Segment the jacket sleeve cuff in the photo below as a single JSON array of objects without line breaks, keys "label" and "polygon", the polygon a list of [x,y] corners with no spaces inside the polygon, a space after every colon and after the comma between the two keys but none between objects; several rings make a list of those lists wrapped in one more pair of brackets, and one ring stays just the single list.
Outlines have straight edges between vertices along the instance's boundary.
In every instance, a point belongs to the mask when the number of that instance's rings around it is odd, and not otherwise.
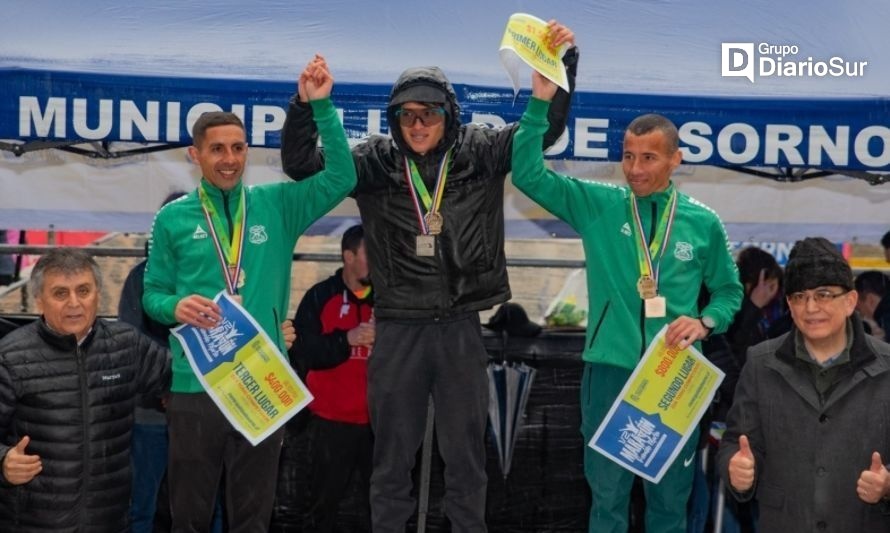
[{"label": "jacket sleeve cuff", "polygon": [[[5,461],[6,456],[11,448],[10,446],[0,445],[0,465],[2,465],[2,462]],[[5,476],[2,472],[2,468],[0,468],[0,487],[4,487],[7,488],[15,486],[7,480]]]},{"label": "jacket sleeve cuff", "polygon": [[533,96],[529,100],[526,113],[532,117],[546,120],[550,106],[550,102]]},{"label": "jacket sleeve cuff", "polygon": [[327,113],[334,113],[336,112],[331,99],[327,97],[323,98],[309,101],[309,104],[313,112],[313,115],[317,118],[324,116]]}]

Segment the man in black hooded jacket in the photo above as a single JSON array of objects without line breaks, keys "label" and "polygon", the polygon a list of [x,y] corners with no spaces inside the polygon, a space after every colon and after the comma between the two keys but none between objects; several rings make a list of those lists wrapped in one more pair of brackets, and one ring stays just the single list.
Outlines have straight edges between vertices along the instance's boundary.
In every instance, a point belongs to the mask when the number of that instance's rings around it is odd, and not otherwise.
[{"label": "man in black hooded jacket", "polygon": [[[375,295],[376,344],[368,366],[370,419],[375,438],[370,497],[374,533],[402,532],[416,505],[411,494],[411,471],[424,434],[428,396],[433,398],[439,449],[445,464],[444,511],[455,532],[486,531],[485,518],[486,475],[485,432],[488,407],[487,356],[482,339],[478,313],[511,298],[504,252],[503,192],[506,174],[511,170],[512,140],[516,125],[498,129],[476,124],[461,124],[456,92],[438,67],[421,67],[404,70],[394,86],[386,113],[392,136],[373,135],[352,149],[359,182],[353,194],[361,214]],[[292,179],[304,179],[325,165],[307,99],[300,88],[291,101],[282,135],[281,155],[284,170]],[[571,94],[560,90],[551,108],[545,146],[553,145],[565,129]],[[550,21],[550,40],[556,46],[573,43],[573,33],[560,23]],[[564,57],[572,90],[578,53],[572,46]],[[301,76],[311,76],[314,69],[328,69],[319,55]]]}]

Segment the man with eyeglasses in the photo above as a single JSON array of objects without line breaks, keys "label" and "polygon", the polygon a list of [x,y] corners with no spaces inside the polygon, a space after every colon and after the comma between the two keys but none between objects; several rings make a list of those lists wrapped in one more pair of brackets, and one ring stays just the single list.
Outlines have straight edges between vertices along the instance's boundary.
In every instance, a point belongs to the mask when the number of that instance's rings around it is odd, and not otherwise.
[{"label": "man with eyeglasses", "polygon": [[[484,347],[478,312],[511,299],[504,252],[504,183],[511,166],[511,148],[516,125],[494,128],[478,124],[462,124],[457,96],[445,74],[437,66],[405,69],[394,85],[386,112],[391,136],[373,135],[352,149],[359,182],[353,194],[360,210],[375,293],[376,343],[368,365],[370,419],[375,438],[371,488],[372,526],[375,533],[401,532],[415,509],[411,473],[424,434],[429,396],[433,398],[438,446],[445,465],[444,511],[455,532],[485,532],[486,474],[485,433],[488,409],[487,354]],[[297,181],[317,171],[324,163],[302,87],[292,99],[282,134],[282,162],[285,173]],[[551,112],[544,147],[552,145],[565,129],[571,95],[560,90]],[[555,46],[573,42],[573,32],[555,21],[549,22],[550,40]],[[572,89],[578,54],[572,46],[563,57]]]},{"label": "man with eyeglasses", "polygon": [[823,238],[807,238],[795,244],[786,267],[785,280],[787,299],[794,324],[792,332],[751,347],[735,395],[718,457],[720,471],[733,496],[740,501],[758,498],[760,531],[765,533],[797,531],[890,532],[890,519],[886,499],[890,493],[890,474],[884,465],[890,454],[890,345],[865,334],[860,316],[855,312],[858,298],[850,266],[833,244]]}]

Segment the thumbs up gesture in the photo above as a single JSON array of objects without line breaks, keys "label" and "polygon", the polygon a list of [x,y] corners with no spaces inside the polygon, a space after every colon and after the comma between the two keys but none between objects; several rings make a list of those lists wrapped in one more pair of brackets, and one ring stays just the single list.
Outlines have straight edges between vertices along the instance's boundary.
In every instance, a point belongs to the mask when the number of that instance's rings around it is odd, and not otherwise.
[{"label": "thumbs up gesture", "polygon": [[739,449],[730,459],[728,468],[731,486],[738,492],[745,492],[751,489],[754,483],[755,473],[755,459],[746,435],[741,435],[739,439]]},{"label": "thumbs up gesture", "polygon": [[20,485],[28,482],[41,472],[42,468],[42,463],[39,455],[27,455],[26,448],[30,442],[29,436],[24,436],[14,447],[9,449],[2,463],[2,473],[6,480],[11,484],[16,485]]},{"label": "thumbs up gesture", "polygon": [[890,474],[884,465],[879,452],[875,451],[872,455],[870,467],[861,473],[857,483],[857,493],[860,499],[867,503],[877,503],[886,495],[890,492]]}]

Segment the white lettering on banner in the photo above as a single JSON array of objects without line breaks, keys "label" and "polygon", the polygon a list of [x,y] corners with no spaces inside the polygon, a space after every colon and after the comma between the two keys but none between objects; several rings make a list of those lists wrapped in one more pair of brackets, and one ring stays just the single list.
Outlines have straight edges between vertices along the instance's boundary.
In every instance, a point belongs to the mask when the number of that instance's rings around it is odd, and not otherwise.
[{"label": "white lettering on banner", "polygon": [[809,149],[808,160],[810,165],[818,167],[822,165],[822,152],[824,151],[834,166],[847,166],[849,159],[849,126],[837,126],[835,130],[835,136],[833,141],[826,129],[821,126],[811,126],[809,134]]},{"label": "white lettering on banner", "polygon": [[179,102],[167,102],[167,120],[166,137],[168,142],[179,142],[180,138],[180,112],[181,106]]},{"label": "white lettering on banner", "polygon": [[265,144],[266,133],[280,130],[284,124],[286,113],[280,106],[255,105],[253,108],[251,129],[251,144],[256,145],[260,145]]},{"label": "white lettering on banner", "polygon": [[[186,125],[187,131],[191,133],[194,125],[198,118],[205,112],[209,112],[224,111],[221,107],[215,104],[209,103],[199,103],[190,108],[186,116]],[[232,110],[233,114],[234,110]]]},{"label": "white lettering on banner", "polygon": [[779,152],[783,152],[789,164],[796,165],[803,165],[805,161],[796,147],[803,141],[803,134],[801,129],[795,125],[769,124],[766,128],[764,147],[764,162],[769,165],[774,165],[779,164]]},{"label": "white lettering on banner", "polygon": [[[742,123],[732,123],[723,128],[718,135],[717,142],[718,153],[722,159],[733,164],[746,164],[754,160],[759,150],[760,142],[760,138],[757,132],[752,126]],[[744,149],[738,153],[733,151],[731,144],[733,137],[740,134],[744,139]]]},{"label": "white lettering on banner", "polygon": [[[575,132],[574,157],[608,159],[607,136],[606,132],[609,124],[609,120],[604,118],[579,118],[575,120]],[[597,148],[589,147],[590,143],[598,143],[602,144],[602,148]],[[595,129],[603,130],[595,132],[591,130]]]},{"label": "white lettering on banner", "polygon": [[[867,166],[876,167],[880,167],[890,164],[890,128],[883,126],[869,126],[861,130],[857,135],[854,142],[854,152],[858,160]],[[869,148],[872,138],[878,138],[882,141],[883,152],[874,157]]]},{"label": "white lettering on banner", "polygon": [[678,128],[680,139],[690,146],[681,148],[684,163],[695,163],[704,162],[713,156],[713,146],[711,142],[703,136],[712,135],[712,130],[709,124],[702,122],[694,121],[683,124]]},{"label": "white lettering on banner", "polygon": [[[734,122],[717,127],[702,121],[677,122],[685,163],[700,163],[742,165],[746,164],[848,167],[884,168],[890,165],[890,127],[883,125],[858,125],[855,131],[851,125],[789,124],[753,124]],[[181,142],[183,126],[188,132],[202,112],[226,110],[216,103],[200,102],[187,107],[176,101],[148,101],[47,97],[42,104],[38,96],[19,96],[19,136],[64,139],[70,136],[90,140],[101,140],[112,136],[123,141]],[[546,153],[550,156],[565,154],[572,143],[570,156],[574,158],[609,160],[610,136],[623,133],[610,130],[611,118],[575,117],[566,131]],[[269,135],[274,135],[284,124],[286,110],[281,106],[232,104],[227,109],[245,121],[252,146],[267,146]],[[355,123],[360,120],[355,112],[346,113],[338,107],[337,114],[350,116],[349,133],[354,142],[368,134],[381,133],[385,110],[366,108],[366,127]],[[507,121],[498,114],[473,112],[472,121],[497,128],[506,126]]]},{"label": "white lettering on banner", "polygon": [[382,114],[380,109],[368,109],[368,134],[380,134],[382,130],[382,123],[381,118]]},{"label": "white lettering on banner", "polygon": [[151,121],[150,117],[159,116],[159,102],[155,101],[148,101],[146,104],[146,115],[142,114],[135,102],[125,100],[120,102],[120,139],[128,141],[133,140],[133,126],[135,125],[145,138],[155,139],[159,139],[159,124],[155,121]]},{"label": "white lettering on banner", "polygon": [[[786,164],[816,167],[823,166],[823,152],[832,166],[841,167],[849,165],[851,126],[835,126],[833,138],[823,125],[810,125],[805,136],[804,131],[800,126],[785,124],[767,124],[762,135],[751,125],[743,123],[730,123],[718,132],[716,145],[719,158],[731,164],[748,164],[754,161],[762,143],[764,147],[764,165]],[[867,167],[879,168],[890,164],[890,128],[883,126],[867,126],[857,133],[853,145],[853,154],[858,162]],[[686,145],[682,148],[685,163],[702,163],[713,157],[712,128],[706,123],[694,121],[680,125],[678,129],[681,142]],[[742,144],[731,145],[737,136],[741,136]],[[808,145],[805,159],[803,145],[806,140]],[[786,161],[780,161],[780,153],[784,155]]]},{"label": "white lettering on banner", "polygon": [[31,125],[34,125],[35,135],[39,137],[50,137],[50,128],[54,125],[52,137],[61,138],[66,138],[66,99],[61,97],[51,97],[47,99],[45,113],[41,113],[38,98],[33,96],[20,96],[19,101],[20,110],[19,115],[19,136],[31,136]]},{"label": "white lettering on banner", "polygon": [[81,138],[89,140],[102,140],[110,134],[114,122],[113,111],[113,101],[108,99],[99,99],[99,124],[94,128],[90,128],[87,122],[87,100],[83,98],[75,98],[73,101],[73,111],[72,116],[75,135]]}]

